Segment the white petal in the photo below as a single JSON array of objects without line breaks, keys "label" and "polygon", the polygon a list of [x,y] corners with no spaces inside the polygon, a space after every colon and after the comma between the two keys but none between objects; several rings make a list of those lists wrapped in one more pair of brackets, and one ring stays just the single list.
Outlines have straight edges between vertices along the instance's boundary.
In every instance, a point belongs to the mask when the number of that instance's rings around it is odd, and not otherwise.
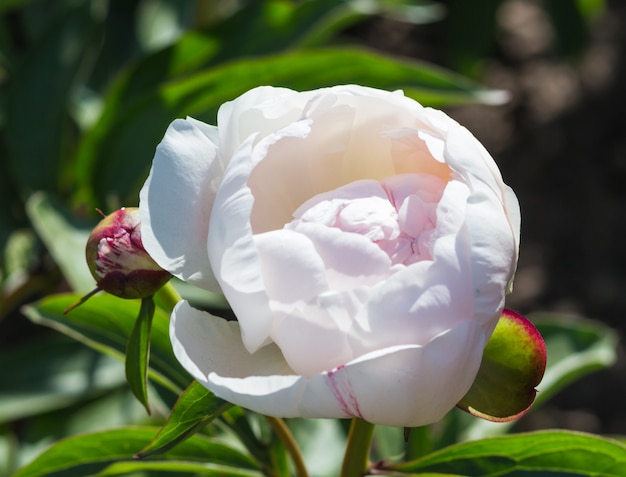
[{"label": "white petal", "polygon": [[368,355],[342,368],[335,373],[333,389],[336,394],[341,396],[347,410],[352,414],[374,423],[383,425],[411,427],[426,425],[436,422],[452,409],[471,387],[482,360],[482,353],[489,334],[474,322],[466,322],[440,335],[424,346],[401,346]]},{"label": "white petal", "polygon": [[328,290],[328,284],[326,280],[324,263],[316,251],[314,245],[306,236],[291,230],[282,229],[253,236],[260,255],[264,284],[271,300],[286,304],[290,304],[299,302],[304,303],[315,296]]},{"label": "white petal", "polygon": [[212,272],[206,249],[209,218],[216,192],[222,177],[223,171],[217,159],[217,146],[211,139],[216,129],[208,125],[198,128],[199,121],[177,119],[169,126],[163,139],[157,148],[150,173],[140,193],[140,211],[142,223],[142,241],[147,251],[158,264],[178,278],[208,290],[219,291],[219,287]]},{"label": "white petal", "polygon": [[457,403],[470,387],[480,364],[483,349],[487,336],[481,328],[473,323],[466,323],[434,339],[425,346],[399,346],[372,353],[328,373],[321,373],[309,379],[291,374],[275,346],[271,345],[252,355],[248,354],[239,337],[237,323],[225,321],[194,309],[185,302],[176,307],[171,324],[171,337],[176,355],[186,369],[200,382],[219,397],[265,415],[281,417],[334,418],[357,416],[377,424],[396,426],[419,426],[436,422]]},{"label": "white petal", "polygon": [[253,352],[267,343],[273,318],[263,280],[260,257],[254,241],[250,221],[250,215],[255,200],[246,184],[255,162],[252,147],[255,137],[251,136],[243,143],[229,164],[216,198],[210,222],[208,238],[208,250],[210,261],[223,292],[241,324],[244,343],[249,351]]},{"label": "white petal", "polygon": [[279,88],[267,86],[261,86],[248,91],[234,100],[223,104],[218,111],[218,124],[220,135],[220,149],[224,157],[232,157],[241,144],[250,136],[254,134],[258,140],[296,121],[301,117],[303,108],[308,100],[306,93],[299,93],[286,88]]},{"label": "white petal", "polygon": [[493,320],[495,315],[499,316],[504,304],[505,293],[515,268],[517,257],[517,249],[508,219],[500,204],[490,191],[474,192],[469,198],[466,217],[468,230],[471,238],[472,262],[472,278],[475,296],[475,318],[481,320]]},{"label": "white petal", "polygon": [[175,355],[184,368],[197,380],[206,385],[208,373],[217,372],[232,377],[246,377],[251,375],[264,376],[276,374],[294,374],[284,360],[280,351],[275,345],[265,347],[254,354],[249,354],[242,343],[239,325],[236,321],[229,321],[194,308],[186,301],[181,301],[175,307],[172,313],[170,324],[170,337]]}]

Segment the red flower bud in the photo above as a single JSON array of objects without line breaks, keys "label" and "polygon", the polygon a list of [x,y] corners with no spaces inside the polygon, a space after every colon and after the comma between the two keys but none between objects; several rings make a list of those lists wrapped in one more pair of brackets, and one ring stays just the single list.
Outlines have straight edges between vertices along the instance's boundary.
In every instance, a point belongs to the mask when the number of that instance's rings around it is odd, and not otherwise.
[{"label": "red flower bud", "polygon": [[89,237],[86,247],[86,257],[89,268],[97,283],[98,289],[122,298],[144,298],[152,295],[170,279],[171,275],[157,265],[144,248],[141,239],[141,225],[138,208],[122,208],[105,217],[93,230]]}]

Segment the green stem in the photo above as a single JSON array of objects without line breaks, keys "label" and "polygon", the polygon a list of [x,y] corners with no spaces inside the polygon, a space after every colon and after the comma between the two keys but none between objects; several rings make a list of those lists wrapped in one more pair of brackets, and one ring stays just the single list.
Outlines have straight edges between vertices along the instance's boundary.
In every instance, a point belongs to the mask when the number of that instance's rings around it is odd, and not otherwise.
[{"label": "green stem", "polygon": [[160,289],[156,292],[156,297],[160,305],[164,308],[171,312],[177,303],[183,299],[175,288],[170,280]]},{"label": "green stem", "polygon": [[430,432],[431,430],[430,426],[422,426],[411,428],[409,438],[407,443],[406,460],[413,460],[426,455],[432,452],[433,448],[431,436]]},{"label": "green stem", "polygon": [[347,445],[341,471],[341,477],[361,477],[366,475],[369,465],[369,454],[375,425],[361,419],[353,418],[351,424],[347,441]]},{"label": "green stem", "polygon": [[293,435],[290,430],[282,419],[273,417],[266,416],[267,420],[280,439],[283,443],[293,462],[296,470],[296,475],[299,477],[308,477],[308,473],[301,453]]}]

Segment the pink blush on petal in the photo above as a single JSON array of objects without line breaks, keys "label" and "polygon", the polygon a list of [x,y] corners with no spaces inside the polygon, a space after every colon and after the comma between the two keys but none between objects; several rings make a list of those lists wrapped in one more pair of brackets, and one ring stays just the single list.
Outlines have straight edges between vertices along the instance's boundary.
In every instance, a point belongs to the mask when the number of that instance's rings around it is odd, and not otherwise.
[{"label": "pink blush on petal", "polygon": [[344,412],[349,416],[363,418],[359,406],[358,400],[353,390],[348,374],[341,372],[344,367],[343,365],[329,371],[325,375],[326,382],[330,387],[335,398]]},{"label": "pink blush on petal", "polygon": [[[432,259],[432,235],[436,228],[437,218],[437,206],[447,183],[438,177],[427,174],[404,174],[377,181],[369,180],[356,182],[313,198],[296,211],[296,219],[285,227],[301,231],[299,224],[314,222],[348,233],[358,234],[367,238],[389,256],[392,265],[407,265],[419,261]],[[358,190],[360,194],[356,197],[352,196],[352,190]],[[351,193],[346,193],[345,189],[350,189]]]}]

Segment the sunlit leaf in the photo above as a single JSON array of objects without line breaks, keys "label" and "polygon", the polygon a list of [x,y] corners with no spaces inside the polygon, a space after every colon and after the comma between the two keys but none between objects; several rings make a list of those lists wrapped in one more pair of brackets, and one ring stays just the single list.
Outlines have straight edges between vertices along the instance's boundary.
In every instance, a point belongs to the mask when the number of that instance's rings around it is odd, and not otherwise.
[{"label": "sunlit leaf", "polygon": [[59,335],[56,339],[39,340],[26,343],[12,349],[3,349],[0,355],[0,369],[7,371],[19,366],[19,372],[4,372],[0,381],[0,422],[10,421],[40,413],[62,408],[104,392],[124,385],[124,377],[123,368],[119,362],[101,354],[96,353],[80,344]]},{"label": "sunlit leaf", "polygon": [[[33,321],[50,327],[68,335],[99,351],[123,360],[125,355],[127,340],[139,311],[139,300],[125,300],[105,294],[95,296],[65,315],[64,310],[79,299],[81,295],[65,294],[52,296],[22,308],[25,315]],[[173,355],[169,338],[169,314],[160,309],[156,309],[152,325],[150,366],[149,377],[177,394],[192,381]]]},{"label": "sunlit leaf", "polygon": [[410,462],[387,466],[386,468],[406,473],[430,472],[455,473],[470,477],[499,476],[531,476],[544,477],[585,476],[622,477],[626,476],[626,446],[614,440],[603,438],[595,435],[563,431],[544,431],[495,437],[453,445],[419,459]]},{"label": "sunlit leaf", "polygon": [[[119,462],[132,462],[132,456],[149,442],[158,429],[154,427],[141,427],[139,428],[125,428],[75,436],[59,441],[17,472],[13,477],[82,477],[105,471],[112,464]],[[178,461],[203,463],[208,462],[215,465],[254,470],[256,466],[253,460],[245,454],[226,445],[200,435],[196,435],[182,443],[159,460],[166,461]],[[108,474],[103,475],[119,475],[115,473]]]},{"label": "sunlit leaf", "polygon": [[168,420],[148,446],[140,451],[136,457],[142,458],[165,452],[191,436],[204,425],[211,421],[233,405],[217,397],[197,382],[193,381],[192,383],[179,398],[173,408]]},{"label": "sunlit leaf", "polygon": [[195,477],[262,477],[263,475],[260,471],[256,471],[230,467],[210,463],[206,463],[181,461],[140,461],[136,462],[126,462],[114,463],[101,472],[94,475],[98,477],[137,475],[137,473],[154,471],[156,476],[164,472],[171,472],[174,476],[191,474]]},{"label": "sunlit leaf", "polygon": [[30,197],[26,204],[26,210],[33,226],[55,261],[62,270],[63,274],[75,291],[79,293],[86,293],[95,288],[95,281],[90,273],[85,260],[85,248],[92,225],[86,222],[76,220],[59,201],[44,193],[36,193]]}]

